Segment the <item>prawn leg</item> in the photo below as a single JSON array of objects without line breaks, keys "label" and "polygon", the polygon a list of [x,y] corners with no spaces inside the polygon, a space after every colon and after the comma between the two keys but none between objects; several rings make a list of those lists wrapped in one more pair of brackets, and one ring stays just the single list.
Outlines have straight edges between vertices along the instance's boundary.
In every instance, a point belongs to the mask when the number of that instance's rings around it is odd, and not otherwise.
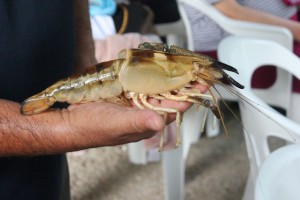
[{"label": "prawn leg", "polygon": [[[181,120],[181,115],[178,109],[173,108],[169,108],[159,107],[154,106],[147,101],[147,95],[141,94],[139,96],[144,106],[152,110],[159,111],[157,112],[169,113],[176,113],[176,119],[177,135],[177,139],[175,148],[176,148],[180,145],[181,141],[180,127],[182,119]],[[162,146],[160,146],[159,149],[162,150]],[[163,144],[162,142],[160,145]]]}]

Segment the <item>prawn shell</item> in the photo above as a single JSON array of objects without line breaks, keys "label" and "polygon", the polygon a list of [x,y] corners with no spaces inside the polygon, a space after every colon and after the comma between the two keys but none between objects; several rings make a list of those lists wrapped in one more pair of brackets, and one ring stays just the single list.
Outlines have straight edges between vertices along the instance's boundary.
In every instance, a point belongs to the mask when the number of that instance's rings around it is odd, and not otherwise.
[{"label": "prawn shell", "polygon": [[144,94],[158,94],[167,92],[183,87],[190,82],[193,78],[192,72],[194,68],[190,57],[170,54],[162,52],[154,51],[132,49],[130,50],[124,50],[120,52],[119,57],[120,58],[126,57],[125,61],[126,60],[120,70],[118,78],[122,85],[124,90]]}]

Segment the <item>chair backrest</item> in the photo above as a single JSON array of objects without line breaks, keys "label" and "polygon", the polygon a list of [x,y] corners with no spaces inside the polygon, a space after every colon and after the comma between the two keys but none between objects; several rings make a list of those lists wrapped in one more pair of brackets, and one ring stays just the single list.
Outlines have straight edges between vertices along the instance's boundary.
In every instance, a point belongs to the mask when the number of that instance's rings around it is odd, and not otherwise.
[{"label": "chair backrest", "polygon": [[188,38],[188,46],[190,50],[194,50],[193,39],[190,22],[187,16],[185,9],[183,8],[183,4],[189,5],[203,13],[209,17],[214,21],[227,32],[233,35],[237,35],[246,36],[263,39],[275,41],[284,46],[290,50],[292,50],[293,46],[293,37],[291,33],[288,29],[282,27],[270,25],[260,24],[251,22],[247,22],[238,20],[235,20],[225,16],[214,7],[205,0],[177,0],[180,13],[186,27],[187,34]]},{"label": "chair backrest", "polygon": [[[240,75],[230,74],[233,78],[245,85],[245,89],[237,91],[242,95],[246,97],[247,101],[241,100],[239,101],[242,119],[245,130],[246,141],[251,142],[247,144],[248,153],[254,153],[255,161],[257,166],[260,166],[262,162],[270,152],[268,145],[267,138],[270,136],[275,136],[291,142],[300,142],[300,126],[287,118],[278,113],[270,107],[253,93],[250,86],[251,77],[257,65],[266,64],[272,64],[289,72],[298,78],[300,78],[300,70],[298,70],[300,64],[300,60],[292,53],[277,43],[270,41],[256,39],[236,36],[232,36],[223,40],[219,46],[218,51],[220,60],[237,68],[240,73]],[[284,86],[282,90],[286,89]]]},{"label": "chair backrest", "polygon": [[[241,73],[238,76],[232,75],[237,79],[244,84],[246,88],[251,89],[251,79],[253,74],[255,70],[261,66],[266,65],[273,65],[283,70],[296,76],[300,77],[300,70],[298,70],[300,65],[300,59],[295,55],[281,45],[275,42],[264,40],[250,38],[239,36],[231,36],[224,39],[220,44],[218,50],[219,59],[224,62],[228,64],[232,64]],[[291,84],[281,83],[274,87],[274,91],[270,94],[267,90],[262,91],[259,96],[266,102],[273,105],[278,106],[287,110],[288,115],[291,108],[290,109]],[[291,80],[288,81],[291,83]]]},{"label": "chair backrest", "polygon": [[255,186],[255,200],[298,200],[300,195],[299,187],[300,185],[300,144],[295,144],[279,148],[273,152],[271,154],[263,163],[258,175]]},{"label": "chair backrest", "polygon": [[[264,92],[271,98],[264,98],[263,101],[253,93],[250,83],[252,75],[258,65],[267,64],[271,64],[276,66],[299,78],[300,76],[300,70],[297,70],[300,65],[299,58],[278,43],[270,41],[237,36],[232,36],[223,40],[218,47],[218,54],[221,61],[233,66],[241,73],[238,75],[230,73],[228,74],[238,81],[245,84],[245,90],[238,90],[238,93],[244,97],[239,102],[242,121],[243,122],[245,139],[250,163],[250,170],[243,200],[253,199],[254,189],[254,184],[259,168],[263,162],[270,153],[270,149],[268,145],[268,137],[273,136],[295,143],[299,143],[300,126],[294,122],[283,116],[278,113],[266,104],[266,99],[274,99],[275,101],[283,101],[284,97],[289,96],[291,92],[288,85],[282,83],[280,89],[273,91],[270,96],[268,89]],[[286,103],[288,103],[288,97]]]}]

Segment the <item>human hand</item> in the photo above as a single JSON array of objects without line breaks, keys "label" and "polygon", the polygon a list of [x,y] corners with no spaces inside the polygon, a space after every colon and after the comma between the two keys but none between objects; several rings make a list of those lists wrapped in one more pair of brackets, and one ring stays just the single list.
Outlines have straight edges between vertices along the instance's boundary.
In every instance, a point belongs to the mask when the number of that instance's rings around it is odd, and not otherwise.
[{"label": "human hand", "polygon": [[[106,102],[93,102],[79,105],[72,105],[62,111],[63,118],[67,123],[70,130],[70,140],[71,138],[75,149],[81,149],[93,147],[118,145],[132,142],[136,142],[145,139],[150,138],[158,132],[163,130],[165,126],[165,121],[163,117],[156,112],[148,109],[143,110],[133,107],[124,106]],[[165,100],[159,101],[151,98],[149,101],[154,106],[175,108],[182,112],[186,111],[191,105],[191,103],[185,102],[177,102],[169,100]],[[167,123],[169,123],[175,120],[175,114],[169,114],[168,116]],[[199,85],[194,86],[199,89],[202,93],[206,91],[206,87]]]},{"label": "human hand", "polygon": [[70,134],[77,134],[77,138],[72,135],[74,145],[80,149],[101,146],[107,146],[118,145],[133,142],[152,137],[155,132],[162,130],[164,126],[164,122],[161,116],[154,111],[148,110],[141,110],[137,108],[119,105],[106,102],[93,102],[85,104],[73,105],[69,106],[68,109],[61,111],[64,117],[67,121],[71,129]]}]

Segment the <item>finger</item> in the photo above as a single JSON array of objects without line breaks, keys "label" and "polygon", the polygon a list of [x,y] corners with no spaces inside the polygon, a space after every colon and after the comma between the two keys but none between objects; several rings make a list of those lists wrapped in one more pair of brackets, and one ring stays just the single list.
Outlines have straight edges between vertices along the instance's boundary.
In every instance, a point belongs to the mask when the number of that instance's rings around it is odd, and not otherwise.
[{"label": "finger", "polygon": [[153,137],[156,133],[163,130],[165,125],[162,116],[155,112],[150,110],[128,109],[127,111],[123,111],[121,116],[116,115],[116,116],[115,120],[118,121],[118,128],[123,129],[121,130],[125,133],[119,137],[119,139],[118,143],[124,143],[135,142]]},{"label": "finger", "polygon": [[147,131],[155,131],[153,132],[161,131],[164,127],[164,121],[162,117],[157,113],[154,111],[146,109],[145,110],[135,109],[131,109],[131,111],[128,111],[126,115],[127,115],[127,119],[122,119],[119,120],[124,121],[120,123],[128,123],[128,119],[129,121],[128,132],[139,132],[141,133]]}]

